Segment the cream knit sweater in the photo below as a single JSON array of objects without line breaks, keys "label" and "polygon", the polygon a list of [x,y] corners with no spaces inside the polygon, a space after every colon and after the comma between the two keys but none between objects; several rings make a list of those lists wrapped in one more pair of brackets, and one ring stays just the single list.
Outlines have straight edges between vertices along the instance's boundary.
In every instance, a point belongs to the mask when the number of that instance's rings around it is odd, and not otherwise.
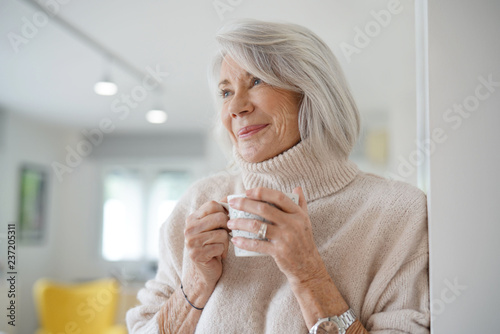
[{"label": "cream knit sweater", "polygon": [[[428,245],[426,197],[422,191],[410,185],[359,171],[353,162],[332,160],[320,165],[302,142],[278,156],[260,163],[247,163],[236,153],[234,154],[242,172],[236,174],[225,172],[200,180],[187,191],[161,230],[159,268],[155,279],[148,281],[137,297],[143,303],[127,313],[127,323],[131,333],[158,333],[157,312],[174,290],[179,287],[187,254],[184,250],[183,231],[186,217],[208,200],[219,200],[229,194],[242,193],[247,189],[262,186],[288,192],[299,185],[304,190],[316,244],[333,280],[347,302],[370,333],[429,333]],[[295,333],[305,334],[308,330],[301,314],[299,306],[284,276],[279,270],[271,257],[238,258],[234,256],[234,249],[230,245],[229,256],[223,263],[223,273],[198,322],[196,333],[278,333],[282,334]]]}]

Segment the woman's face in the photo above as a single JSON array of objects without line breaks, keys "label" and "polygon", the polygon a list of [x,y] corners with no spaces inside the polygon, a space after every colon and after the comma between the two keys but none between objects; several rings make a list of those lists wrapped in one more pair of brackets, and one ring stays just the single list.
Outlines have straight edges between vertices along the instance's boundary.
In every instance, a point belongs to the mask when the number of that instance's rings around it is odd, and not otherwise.
[{"label": "woman's face", "polygon": [[225,57],[221,67],[219,88],[223,101],[221,119],[240,155],[248,162],[261,162],[277,155],[290,148],[300,141],[300,134],[298,124],[298,117],[300,98],[299,94],[283,89],[272,87],[244,70],[229,57]]}]

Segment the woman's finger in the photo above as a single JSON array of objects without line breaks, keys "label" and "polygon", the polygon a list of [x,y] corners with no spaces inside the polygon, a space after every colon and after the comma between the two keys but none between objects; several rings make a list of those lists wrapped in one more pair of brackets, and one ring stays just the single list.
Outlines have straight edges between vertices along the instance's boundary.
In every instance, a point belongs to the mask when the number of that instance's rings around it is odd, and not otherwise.
[{"label": "woman's finger", "polygon": [[209,261],[214,258],[220,256],[224,253],[226,247],[224,244],[220,243],[215,243],[217,244],[211,244],[207,245],[202,248],[200,248],[194,249],[189,252],[190,256],[193,261],[198,262],[204,263]]},{"label": "woman's finger", "polygon": [[243,211],[254,214],[263,218],[271,222],[278,222],[282,221],[286,219],[284,212],[268,203],[247,198],[233,198],[230,202],[231,207],[237,210]]},{"label": "woman's finger", "polygon": [[227,226],[227,222],[229,218],[225,212],[216,212],[204,217],[204,218],[200,219],[190,222],[186,225],[185,232],[188,234],[193,235],[198,234],[212,230],[219,229],[223,229],[228,230]]},{"label": "woman's finger", "polygon": [[307,207],[307,202],[302,188],[301,187],[297,187],[293,189],[293,193],[299,195],[299,199],[298,204],[306,213],[308,212]]},{"label": "woman's finger", "polygon": [[187,248],[200,248],[206,245],[220,243],[224,244],[228,237],[228,231],[221,229],[213,230],[190,236],[185,239]]},{"label": "woman's finger", "polygon": [[227,256],[229,249],[229,242],[231,238],[231,237],[228,233],[227,236],[224,241],[224,250],[222,254],[222,259],[225,259]]},{"label": "woman's finger", "polygon": [[225,212],[223,206],[216,201],[210,201],[205,203],[193,213],[194,218],[199,219],[201,219],[213,213],[220,212]]},{"label": "woman's finger", "polygon": [[297,211],[297,206],[290,197],[289,197],[284,193],[280,191],[263,187],[260,187],[247,190],[246,193],[246,197],[257,201],[261,201],[273,204],[280,210],[288,213],[292,213]]},{"label": "woman's finger", "polygon": [[230,240],[235,246],[241,249],[272,255],[274,254],[274,250],[272,241],[267,241],[256,239],[252,239],[241,237],[234,237]]},{"label": "woman's finger", "polygon": [[232,230],[237,230],[244,231],[256,234],[258,234],[261,228],[262,224],[267,224],[266,233],[266,239],[272,239],[273,235],[273,228],[272,224],[262,222],[262,221],[255,219],[238,218],[236,219],[232,219],[228,221],[228,227]]}]

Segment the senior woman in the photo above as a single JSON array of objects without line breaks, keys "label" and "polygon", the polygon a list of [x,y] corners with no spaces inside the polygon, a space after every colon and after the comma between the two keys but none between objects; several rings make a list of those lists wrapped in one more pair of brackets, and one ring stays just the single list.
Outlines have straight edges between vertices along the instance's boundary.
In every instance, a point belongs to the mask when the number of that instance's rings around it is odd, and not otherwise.
[{"label": "senior woman", "polygon": [[[212,67],[220,95],[219,121],[232,148],[233,159],[240,172],[223,172],[200,180],[187,191],[161,230],[159,269],[154,280],[148,281],[137,297],[143,303],[127,313],[130,333],[368,333],[428,333],[430,319],[428,289],[428,250],[426,197],[420,190],[407,184],[362,172],[348,157],[359,133],[359,114],[338,63],[328,46],[312,32],[298,25],[244,20],[226,25],[216,37],[221,49]],[[223,206],[217,202],[228,195],[243,193],[248,197],[230,201],[232,207],[262,216],[269,222],[264,240],[230,237],[230,230],[239,230],[262,234],[262,221],[243,218],[230,220]],[[234,246],[268,255],[261,257],[235,257]],[[299,196],[298,206],[284,194],[291,192]]]}]

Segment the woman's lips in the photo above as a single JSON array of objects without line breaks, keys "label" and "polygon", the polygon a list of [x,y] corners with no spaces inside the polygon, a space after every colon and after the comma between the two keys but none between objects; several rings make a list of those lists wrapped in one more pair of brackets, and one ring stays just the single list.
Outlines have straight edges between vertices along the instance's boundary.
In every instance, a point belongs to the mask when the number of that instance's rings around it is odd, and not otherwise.
[{"label": "woman's lips", "polygon": [[244,127],[239,130],[237,134],[239,138],[244,138],[249,137],[253,135],[263,129],[269,125],[270,124],[261,124],[257,125],[253,125]]}]

